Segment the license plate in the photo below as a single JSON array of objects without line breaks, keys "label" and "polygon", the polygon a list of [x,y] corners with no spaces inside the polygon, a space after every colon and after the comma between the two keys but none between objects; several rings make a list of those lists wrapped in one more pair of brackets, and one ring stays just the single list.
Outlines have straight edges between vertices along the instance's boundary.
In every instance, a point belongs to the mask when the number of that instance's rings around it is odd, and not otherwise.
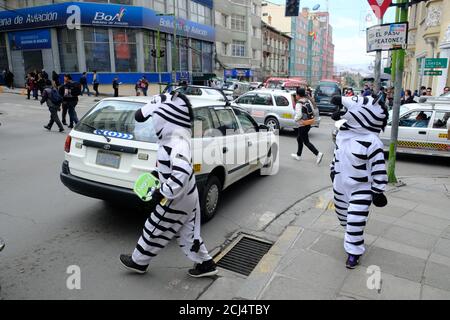
[{"label": "license plate", "polygon": [[113,168],[118,169],[120,166],[120,162],[121,158],[119,154],[110,153],[102,151],[98,151],[97,155],[96,164],[99,165]]}]

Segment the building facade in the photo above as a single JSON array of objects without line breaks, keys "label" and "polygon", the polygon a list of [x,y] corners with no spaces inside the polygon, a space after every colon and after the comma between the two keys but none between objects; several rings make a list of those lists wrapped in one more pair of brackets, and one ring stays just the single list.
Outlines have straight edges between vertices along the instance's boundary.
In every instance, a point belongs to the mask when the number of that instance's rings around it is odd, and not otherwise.
[{"label": "building facade", "polygon": [[266,79],[270,77],[289,77],[289,64],[290,46],[291,36],[290,36],[263,22],[262,26],[263,42],[263,57],[262,61],[263,71],[263,79]]},{"label": "building facade", "polygon": [[312,12],[307,8],[303,8],[298,17],[285,17],[285,6],[283,5],[267,2],[262,11],[262,20],[266,23],[291,36],[289,60],[289,75],[292,77],[298,77],[306,80],[309,84],[314,86],[319,80],[326,79],[332,79],[334,74],[334,49],[332,29],[329,20],[329,12]]},{"label": "building facade", "polygon": [[[215,38],[213,4],[212,0],[93,0],[87,2],[60,2],[55,5],[53,0],[0,0],[0,38],[0,69],[9,68],[14,74],[18,85],[23,84],[24,77],[28,72],[45,68],[46,72],[71,73],[76,80],[82,72],[98,71],[101,83],[109,84],[116,75],[122,83],[134,83],[144,74],[150,82],[170,82],[182,79],[201,82],[213,76],[214,66],[214,46]],[[161,54],[156,57],[152,56],[152,50],[160,50]]]},{"label": "building facade", "polygon": [[329,22],[329,12],[311,12],[307,9],[303,9],[303,15],[308,17],[308,37],[307,68],[306,79],[309,84],[314,85],[319,81],[323,79],[332,79],[334,74],[334,46],[332,38],[332,28]]},{"label": "building facade", "polygon": [[410,8],[409,19],[409,31],[407,52],[405,65],[404,84],[404,89],[418,90],[421,86],[432,87],[434,95],[441,95],[445,86],[450,86],[450,80],[448,76],[448,66],[444,69],[438,69],[442,71],[442,76],[428,76],[424,75],[424,66],[426,58],[446,58],[450,60],[450,2],[445,0],[432,0],[414,5]]},{"label": "building facade", "polygon": [[261,0],[221,0],[214,2],[216,37],[216,46],[215,73],[220,77],[252,81],[262,80],[262,41],[261,18]]}]

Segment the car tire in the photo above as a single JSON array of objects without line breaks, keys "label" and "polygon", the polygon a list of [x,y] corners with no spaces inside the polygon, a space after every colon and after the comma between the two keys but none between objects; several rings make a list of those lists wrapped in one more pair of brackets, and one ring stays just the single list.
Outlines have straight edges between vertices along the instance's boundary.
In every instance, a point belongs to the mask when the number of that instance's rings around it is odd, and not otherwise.
[{"label": "car tire", "polygon": [[214,176],[209,177],[207,182],[203,190],[200,201],[201,207],[201,213],[202,223],[210,221],[215,215],[217,211],[218,207],[220,203],[222,191],[222,184],[219,178],[213,175]]},{"label": "car tire", "polygon": [[268,129],[275,130],[280,130],[280,125],[278,120],[274,117],[270,117],[265,120],[265,125],[270,128]]}]

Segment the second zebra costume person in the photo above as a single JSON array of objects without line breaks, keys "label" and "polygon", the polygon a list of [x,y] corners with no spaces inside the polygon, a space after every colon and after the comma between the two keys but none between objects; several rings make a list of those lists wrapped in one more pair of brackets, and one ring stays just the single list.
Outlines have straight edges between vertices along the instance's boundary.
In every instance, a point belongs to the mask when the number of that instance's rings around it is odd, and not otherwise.
[{"label": "second zebra costume person", "polygon": [[359,258],[365,253],[364,238],[364,230],[368,220],[369,210],[372,203],[376,206],[383,207],[387,205],[387,200],[384,194],[387,183],[387,175],[383,149],[383,144],[378,135],[387,127],[388,113],[380,97],[343,97],[337,96],[332,98],[332,103],[338,106],[339,110],[333,116],[333,121],[343,119],[347,120],[341,127],[336,139],[336,147],[331,168],[331,177],[333,181],[335,206],[337,215],[341,225],[346,229],[344,247],[348,255],[347,268],[354,269],[359,263]]},{"label": "second zebra costume person", "polygon": [[143,232],[132,255],[121,255],[120,260],[127,269],[140,273],[146,273],[151,261],[173,238],[177,238],[179,245],[188,258],[196,263],[195,269],[189,270],[189,275],[196,277],[211,276],[217,274],[216,265],[207,250],[200,236],[200,210],[199,197],[192,163],[191,146],[193,110],[189,101],[184,95],[178,93],[172,93],[153,97],[151,102],[136,112],[136,121],[145,123],[151,116],[154,129],[159,140],[159,147],[157,155],[157,172],[153,173],[161,182],[161,188],[153,196],[156,207],[145,224]]}]

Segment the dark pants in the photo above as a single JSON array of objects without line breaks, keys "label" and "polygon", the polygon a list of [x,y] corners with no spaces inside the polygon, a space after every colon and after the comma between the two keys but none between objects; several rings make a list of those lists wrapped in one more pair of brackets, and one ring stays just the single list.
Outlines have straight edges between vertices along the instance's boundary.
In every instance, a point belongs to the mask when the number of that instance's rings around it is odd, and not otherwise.
[{"label": "dark pants", "polygon": [[120,89],[116,88],[114,90],[114,97],[119,97],[119,90]]},{"label": "dark pants", "polygon": [[88,85],[89,84],[83,84],[83,87],[81,92],[81,96],[83,96],[83,95],[86,90],[89,97],[90,95],[90,91]]},{"label": "dark pants", "polygon": [[68,107],[67,102],[63,102],[62,105],[62,117],[61,115],[62,122],[63,124],[67,124],[66,118],[68,111]]},{"label": "dark pants", "polygon": [[96,93],[97,98],[99,94],[98,87],[99,89],[99,84],[98,83],[94,83],[93,86],[94,91],[96,92]]},{"label": "dark pants", "polygon": [[148,94],[148,88],[143,88],[143,92],[144,96],[147,96]]},{"label": "dark pants", "polygon": [[49,107],[50,116],[50,120],[48,124],[48,127],[50,130],[55,122],[57,126],[58,126],[60,130],[64,130],[64,128],[59,118],[58,113],[58,108],[56,107]]},{"label": "dark pants", "polygon": [[38,90],[37,88],[35,89],[31,89],[33,90],[27,89],[27,99],[30,99],[30,95],[32,91],[33,94],[33,98],[35,98],[35,100],[38,100]]},{"label": "dark pants", "polygon": [[72,127],[78,123],[79,122],[75,108],[77,104],[77,102],[68,102],[67,104],[68,108],[68,112],[70,121],[70,125],[68,126]]},{"label": "dark pants", "polygon": [[298,145],[298,150],[297,155],[301,157],[303,150],[303,145],[306,145],[309,150],[315,155],[317,156],[319,153],[317,149],[315,147],[309,140],[309,135],[308,135],[311,128],[311,126],[305,126],[303,127],[299,127],[298,130],[298,135],[297,139]]}]

